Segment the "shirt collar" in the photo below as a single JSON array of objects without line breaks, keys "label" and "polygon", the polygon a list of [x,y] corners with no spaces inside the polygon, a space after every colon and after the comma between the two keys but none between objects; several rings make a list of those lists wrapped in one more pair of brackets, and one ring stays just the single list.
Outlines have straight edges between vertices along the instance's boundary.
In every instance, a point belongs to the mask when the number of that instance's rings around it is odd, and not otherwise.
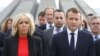
[{"label": "shirt collar", "polygon": [[[47,24],[48,28],[50,25],[48,22]],[[52,23],[52,26],[54,26],[54,23]]]},{"label": "shirt collar", "polygon": [[[71,32],[72,34],[72,31],[71,30],[67,28],[67,32],[69,36],[70,34]],[[76,29],[73,33],[75,34],[76,36],[78,33],[78,29]]]},{"label": "shirt collar", "polygon": [[[60,31],[63,31],[64,25],[61,27],[60,26]],[[58,27],[54,26],[54,30],[58,29],[56,28]]]},{"label": "shirt collar", "polygon": [[[92,34],[94,38],[96,35]],[[100,34],[98,35],[97,35],[100,39]]]},{"label": "shirt collar", "polygon": [[[49,29],[50,28],[50,24],[48,23],[46,23],[46,29]],[[54,26],[54,23],[51,25]]]}]

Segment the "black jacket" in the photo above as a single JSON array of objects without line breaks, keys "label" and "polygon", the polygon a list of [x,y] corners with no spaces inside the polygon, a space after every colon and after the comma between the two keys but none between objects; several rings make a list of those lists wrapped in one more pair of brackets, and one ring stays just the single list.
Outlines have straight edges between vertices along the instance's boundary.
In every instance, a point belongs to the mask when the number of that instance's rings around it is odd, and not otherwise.
[{"label": "black jacket", "polygon": [[[18,38],[19,40],[18,36],[12,37],[14,36],[9,36],[9,37],[5,39],[4,44],[4,49],[3,56],[18,56],[18,41],[19,43]],[[29,56],[42,56],[42,43],[41,38],[40,38],[36,36],[32,36],[32,37],[28,35],[28,43],[29,47],[28,45],[29,49],[28,47],[29,51]]]},{"label": "black jacket", "polygon": [[0,56],[2,56],[3,48],[3,44],[6,34],[2,32],[0,32]]}]

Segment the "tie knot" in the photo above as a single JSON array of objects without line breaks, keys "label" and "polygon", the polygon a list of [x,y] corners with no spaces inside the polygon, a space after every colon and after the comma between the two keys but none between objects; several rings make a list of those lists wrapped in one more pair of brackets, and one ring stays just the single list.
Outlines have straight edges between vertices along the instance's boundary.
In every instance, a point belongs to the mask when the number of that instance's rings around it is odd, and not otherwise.
[{"label": "tie knot", "polygon": [[60,30],[60,28],[56,28],[56,31],[59,32]]},{"label": "tie knot", "polygon": [[49,26],[50,27],[52,27],[51,23]]},{"label": "tie knot", "polygon": [[98,39],[98,35],[95,35],[95,39]]},{"label": "tie knot", "polygon": [[71,34],[70,32],[71,36],[75,36],[74,35],[73,31]]}]

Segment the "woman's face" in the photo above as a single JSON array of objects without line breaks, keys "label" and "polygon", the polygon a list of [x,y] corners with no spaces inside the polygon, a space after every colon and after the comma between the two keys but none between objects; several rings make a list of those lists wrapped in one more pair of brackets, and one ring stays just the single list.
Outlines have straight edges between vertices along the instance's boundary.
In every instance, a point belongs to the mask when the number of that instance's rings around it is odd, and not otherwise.
[{"label": "woman's face", "polygon": [[10,20],[8,20],[7,24],[7,28],[10,29],[11,29],[12,25],[12,21]]},{"label": "woman's face", "polygon": [[23,35],[21,34],[27,34],[29,30],[30,25],[29,22],[28,17],[27,17],[23,15],[18,22],[18,30],[19,34]]}]

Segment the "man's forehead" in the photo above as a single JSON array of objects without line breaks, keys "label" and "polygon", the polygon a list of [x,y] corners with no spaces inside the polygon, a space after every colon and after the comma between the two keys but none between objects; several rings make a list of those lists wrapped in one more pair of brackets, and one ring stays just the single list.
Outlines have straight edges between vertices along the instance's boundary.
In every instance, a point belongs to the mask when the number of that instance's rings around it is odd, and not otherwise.
[{"label": "man's forehead", "polygon": [[77,13],[71,11],[67,14],[70,15],[68,14],[77,15],[81,15],[79,12]]}]

